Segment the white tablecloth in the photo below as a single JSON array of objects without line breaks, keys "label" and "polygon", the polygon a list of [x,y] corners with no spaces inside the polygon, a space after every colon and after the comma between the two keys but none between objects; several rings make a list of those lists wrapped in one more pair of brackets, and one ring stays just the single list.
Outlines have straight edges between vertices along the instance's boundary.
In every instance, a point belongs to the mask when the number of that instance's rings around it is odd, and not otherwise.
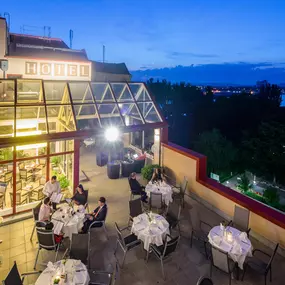
[{"label": "white tablecloth", "polygon": [[[65,283],[61,283],[59,284],[70,285],[88,285],[90,280],[90,278],[87,270],[85,265],[79,260],[75,260],[69,259],[66,263],[64,267],[65,267],[65,271],[67,275],[67,282]],[[60,275],[60,267],[63,261],[59,261],[53,264],[55,266],[48,266],[41,274],[37,280],[35,284],[36,285],[54,285],[53,281],[55,276]],[[70,272],[72,271],[74,272],[74,276],[73,280],[70,280],[71,276],[69,272]]]},{"label": "white tablecloth", "polygon": [[144,244],[144,249],[148,251],[149,249],[150,244],[155,244],[158,246],[162,245],[165,238],[168,233],[169,235],[169,224],[165,219],[165,218],[157,214],[153,213],[150,214],[152,218],[153,222],[151,224],[148,217],[146,213],[143,213],[133,219],[133,223],[131,231],[133,233],[138,237],[138,239],[142,240]]},{"label": "white tablecloth", "polygon": [[52,219],[58,220],[63,222],[64,224],[62,231],[65,235],[65,237],[67,237],[71,238],[73,233],[77,233],[82,229],[84,220],[85,218],[85,214],[83,213],[75,212],[74,216],[67,212],[72,211],[72,207],[71,207],[67,205],[63,205],[56,211],[53,213],[51,221],[54,220]]},{"label": "white tablecloth", "polygon": [[160,183],[154,183],[150,182],[146,185],[145,190],[149,198],[150,196],[150,192],[159,193],[163,194],[162,195],[162,198],[164,202],[168,207],[169,203],[173,201],[172,197],[173,191],[171,187],[171,186],[164,182]]},{"label": "white tablecloth", "polygon": [[217,227],[212,228],[208,236],[209,242],[214,246],[224,251],[224,252],[228,252],[229,256],[234,262],[238,263],[238,266],[242,269],[243,269],[243,265],[246,257],[248,256],[252,256],[252,248],[251,241],[246,237],[246,233],[241,234],[243,237],[240,236],[241,232],[237,229],[232,227],[227,227],[226,230],[231,232],[233,236],[233,242],[228,242],[226,237],[223,236],[223,233],[220,227],[221,226],[215,226]]}]

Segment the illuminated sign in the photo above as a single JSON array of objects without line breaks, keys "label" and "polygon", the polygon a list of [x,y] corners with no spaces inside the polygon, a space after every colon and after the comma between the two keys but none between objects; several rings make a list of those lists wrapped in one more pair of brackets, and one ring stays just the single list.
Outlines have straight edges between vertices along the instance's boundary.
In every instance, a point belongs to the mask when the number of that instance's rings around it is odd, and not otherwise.
[{"label": "illuminated sign", "polygon": [[90,65],[82,64],[70,64],[60,63],[34,62],[25,62],[25,74],[28,75],[36,75],[51,76],[55,76],[84,77],[89,77],[90,75]]}]

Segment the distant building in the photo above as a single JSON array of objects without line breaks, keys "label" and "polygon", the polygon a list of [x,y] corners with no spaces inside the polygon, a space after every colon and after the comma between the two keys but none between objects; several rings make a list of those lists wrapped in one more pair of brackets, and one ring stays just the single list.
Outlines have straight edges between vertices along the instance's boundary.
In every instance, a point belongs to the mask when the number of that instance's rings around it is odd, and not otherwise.
[{"label": "distant building", "polygon": [[94,61],[92,61],[92,81],[101,81],[106,82],[104,81],[121,82],[129,82],[131,79],[131,75],[129,72],[125,63],[105,63]]}]

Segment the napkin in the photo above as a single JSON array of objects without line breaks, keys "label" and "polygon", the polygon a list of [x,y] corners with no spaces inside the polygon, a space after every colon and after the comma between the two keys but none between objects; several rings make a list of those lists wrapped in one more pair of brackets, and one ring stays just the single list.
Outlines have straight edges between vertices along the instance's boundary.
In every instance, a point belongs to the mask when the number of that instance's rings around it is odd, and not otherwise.
[{"label": "napkin", "polygon": [[135,230],[138,231],[140,231],[146,228],[146,226],[142,224],[136,224],[135,226]]},{"label": "napkin", "polygon": [[248,237],[247,239],[247,233],[246,232],[242,232],[241,234],[240,232],[239,238],[241,241],[246,242],[247,242]]},{"label": "napkin", "polygon": [[69,260],[66,261],[65,268],[66,272],[71,272],[73,270],[74,266],[74,261],[69,259]]},{"label": "napkin", "polygon": [[242,249],[240,244],[236,241],[235,240],[233,247],[231,251],[233,254],[242,254]]},{"label": "napkin", "polygon": [[49,261],[47,265],[48,271],[52,271],[56,270],[56,266],[51,262]]},{"label": "napkin", "polygon": [[219,236],[214,236],[213,239],[214,243],[218,245],[220,245],[220,244],[222,240],[223,239]]}]

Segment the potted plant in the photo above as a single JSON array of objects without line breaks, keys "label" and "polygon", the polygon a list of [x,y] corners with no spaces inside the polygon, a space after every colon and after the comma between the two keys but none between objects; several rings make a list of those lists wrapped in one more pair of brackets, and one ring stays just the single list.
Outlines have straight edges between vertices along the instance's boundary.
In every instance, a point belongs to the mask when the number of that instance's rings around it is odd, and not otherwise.
[{"label": "potted plant", "polygon": [[152,177],[154,169],[156,168],[160,168],[161,167],[157,164],[150,164],[152,165],[147,165],[143,167],[141,171],[143,179],[148,180],[146,181],[150,181]]}]

